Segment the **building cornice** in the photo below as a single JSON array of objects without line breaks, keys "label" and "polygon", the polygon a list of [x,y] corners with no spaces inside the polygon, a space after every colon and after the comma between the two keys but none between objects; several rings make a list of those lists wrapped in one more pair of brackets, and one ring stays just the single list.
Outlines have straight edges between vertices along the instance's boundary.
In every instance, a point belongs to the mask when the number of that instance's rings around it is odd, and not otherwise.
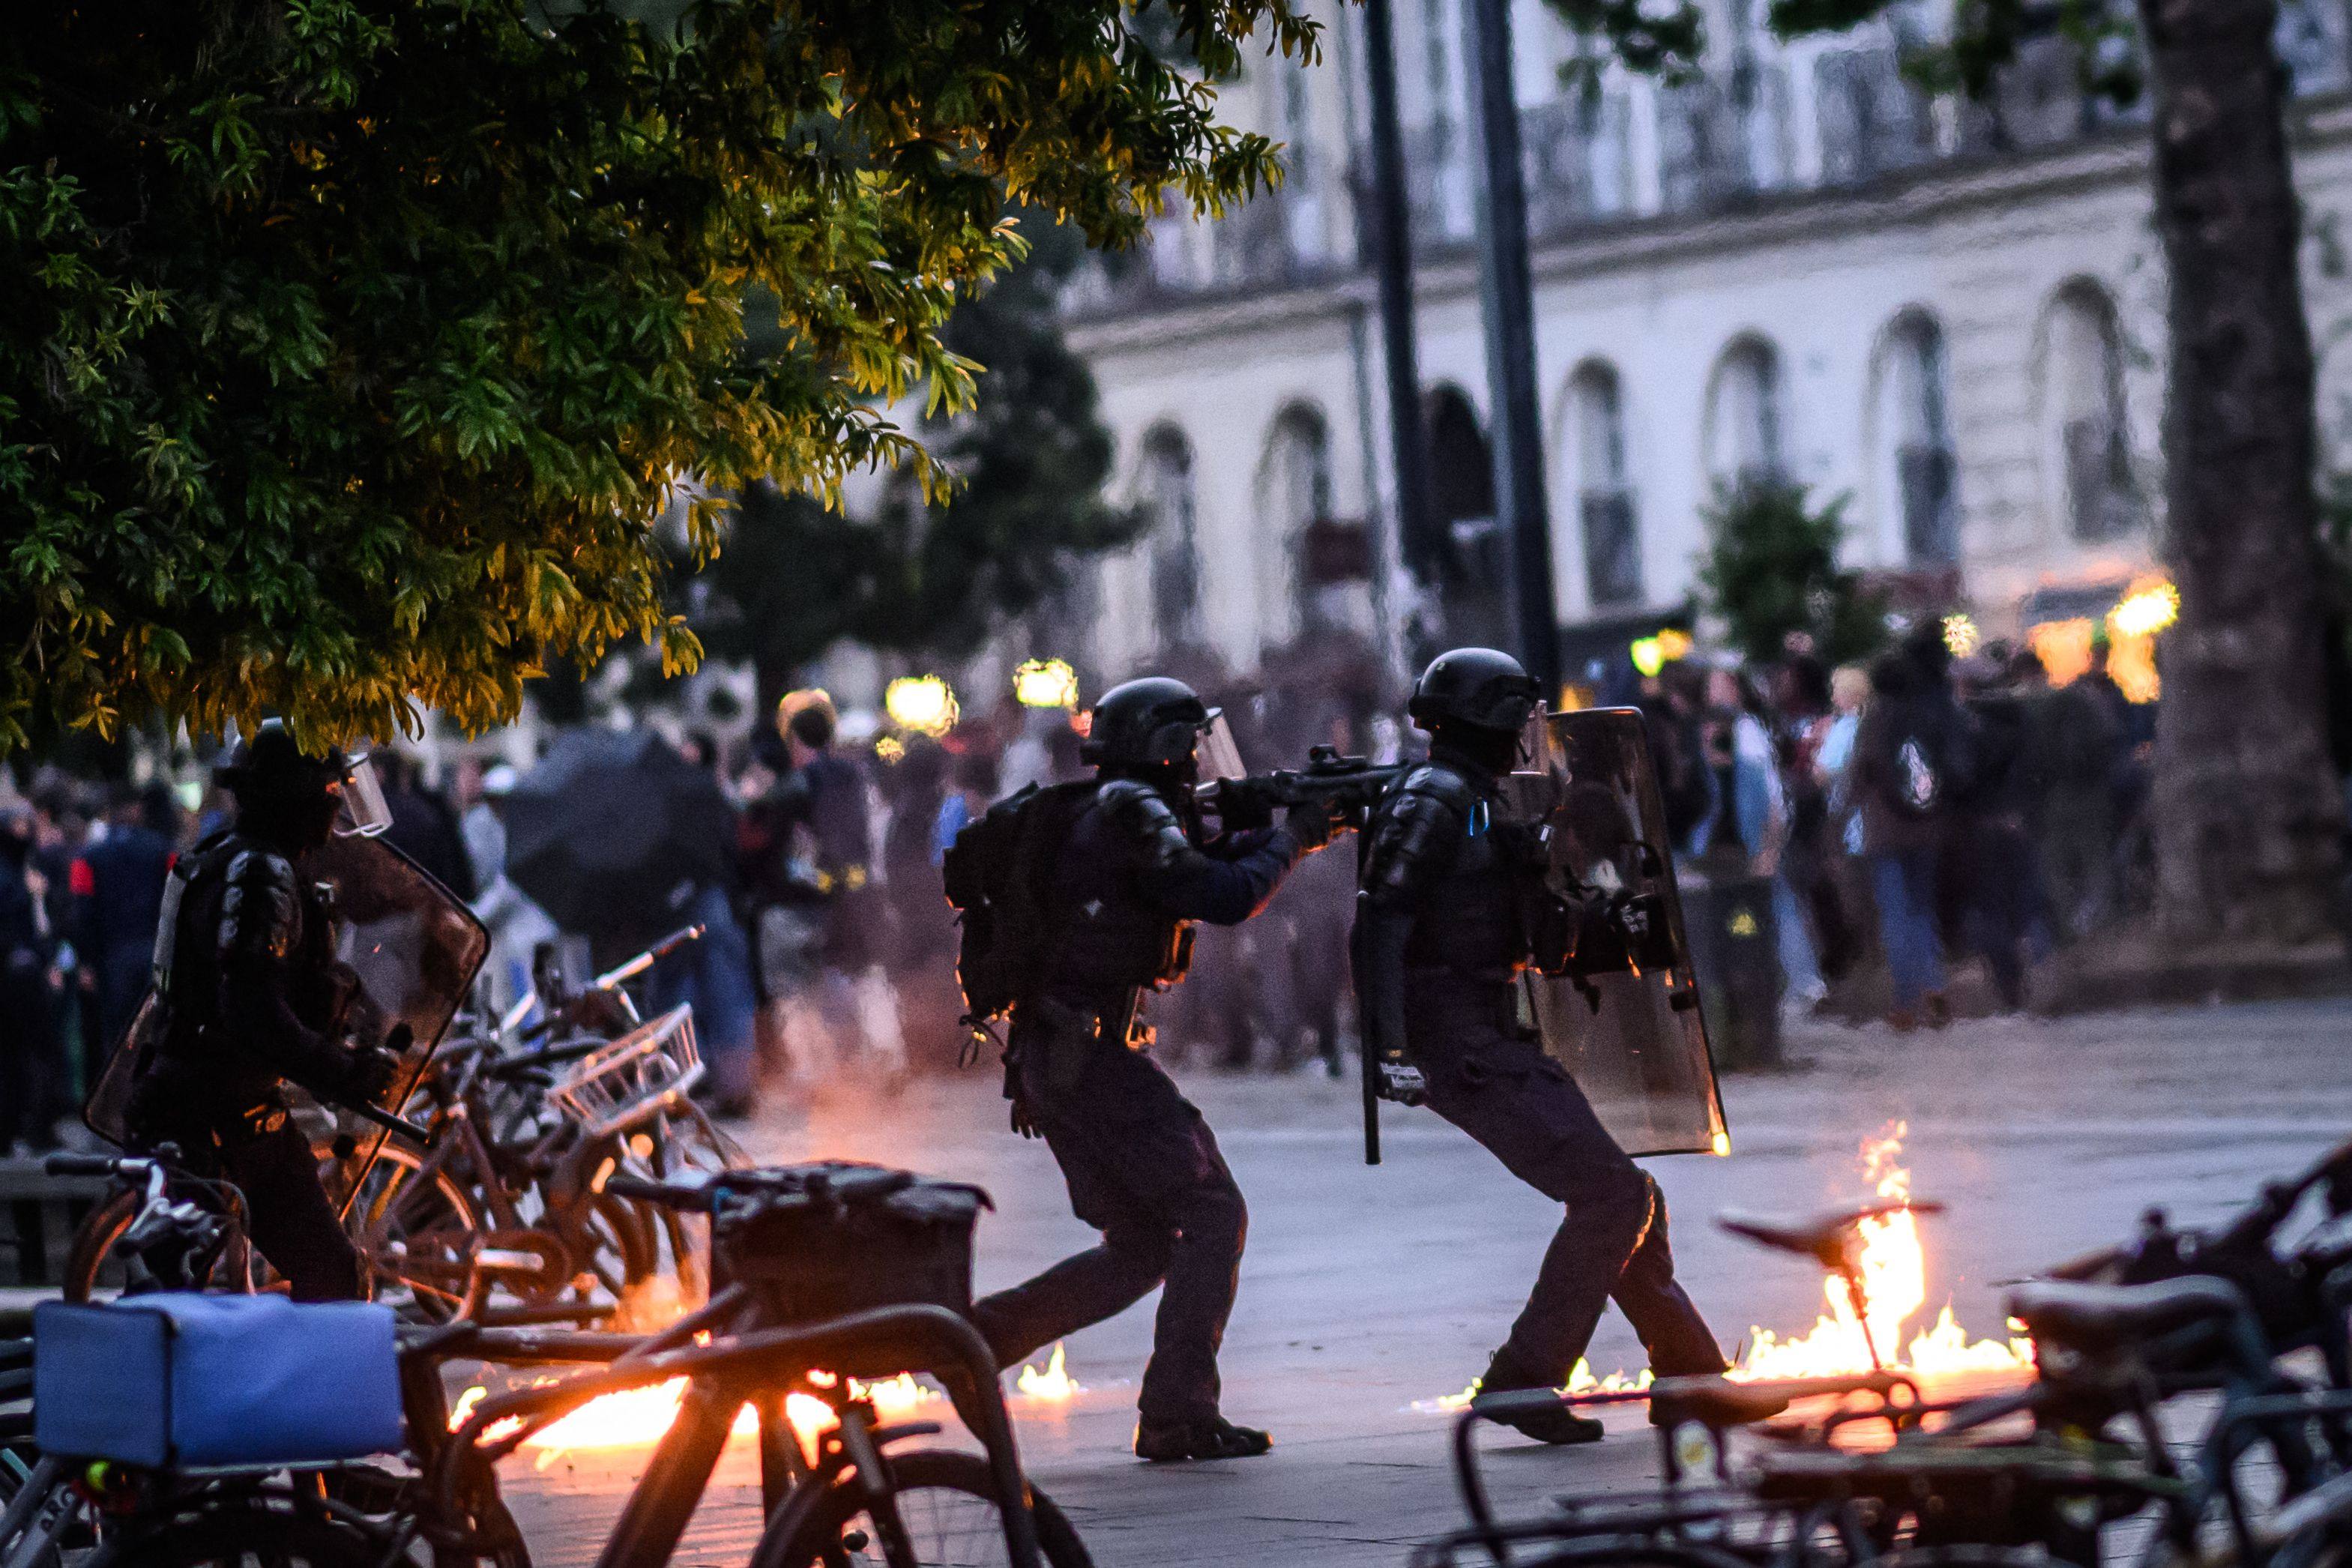
[{"label": "building cornice", "polygon": [[[1831,243],[1860,233],[1928,227],[1983,211],[2140,184],[2150,163],[2149,130],[2136,123],[2043,150],[1948,159],[1863,184],[1760,195],[1706,214],[1660,215],[1603,225],[1535,244],[1532,259],[1537,285],[1798,245]],[[1108,356],[1325,324],[1372,308],[1375,285],[1366,271],[1339,270],[1314,280],[1167,299],[1118,314],[1075,320],[1067,328],[1069,343],[1082,355]],[[1414,283],[1422,306],[1475,300],[1475,258],[1465,245],[1422,256]],[[2334,94],[2303,102],[2294,138],[2297,153],[2352,142],[2352,95]]]}]

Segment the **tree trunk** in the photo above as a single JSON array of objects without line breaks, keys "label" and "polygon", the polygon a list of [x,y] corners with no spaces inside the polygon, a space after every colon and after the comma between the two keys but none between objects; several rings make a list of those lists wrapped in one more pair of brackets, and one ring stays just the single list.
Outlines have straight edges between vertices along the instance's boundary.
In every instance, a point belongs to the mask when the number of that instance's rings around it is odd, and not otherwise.
[{"label": "tree trunk", "polygon": [[2165,557],[2180,592],[2180,619],[2161,644],[2163,689],[2154,789],[2162,934],[2179,947],[2294,945],[2327,935],[2340,872],[2344,806],[2326,752],[2321,650],[2322,616],[2315,499],[2313,354],[2297,269],[2299,216],[2285,135],[2285,76],[2273,47],[2275,0],[2140,0],[2155,91],[2154,199],[2170,277]]}]

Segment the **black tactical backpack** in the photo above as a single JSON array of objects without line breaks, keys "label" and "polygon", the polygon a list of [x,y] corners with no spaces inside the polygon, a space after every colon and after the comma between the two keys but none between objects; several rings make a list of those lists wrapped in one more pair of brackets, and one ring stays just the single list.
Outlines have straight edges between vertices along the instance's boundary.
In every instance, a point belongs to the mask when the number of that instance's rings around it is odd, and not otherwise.
[{"label": "black tactical backpack", "polygon": [[1034,991],[1049,949],[1047,897],[1055,863],[1078,816],[1094,798],[1095,780],[1040,787],[1031,784],[961,828],[943,858],[945,897],[961,912],[958,973],[967,1008],[965,1022],[975,1027],[1006,1016],[1015,1000]]}]

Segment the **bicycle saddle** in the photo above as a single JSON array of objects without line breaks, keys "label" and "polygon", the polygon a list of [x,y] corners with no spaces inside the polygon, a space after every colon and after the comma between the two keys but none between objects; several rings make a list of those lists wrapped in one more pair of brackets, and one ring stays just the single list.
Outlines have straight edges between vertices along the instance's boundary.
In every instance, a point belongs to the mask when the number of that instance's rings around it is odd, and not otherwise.
[{"label": "bicycle saddle", "polygon": [[1725,1230],[1772,1248],[1812,1258],[1829,1270],[1844,1268],[1849,1252],[1864,1221],[1907,1210],[1918,1214],[1940,1214],[1945,1205],[1933,1201],[1889,1199],[1801,1219],[1753,1215],[1728,1210],[1717,1215],[1717,1224]]},{"label": "bicycle saddle", "polygon": [[2008,1314],[2024,1323],[2032,1339],[2094,1354],[2108,1352],[2194,1325],[2223,1321],[2252,1310],[2242,1290],[2228,1281],[2212,1276],[2193,1276],[2150,1283],[2125,1286],[2042,1280],[2021,1286],[2008,1294]]}]

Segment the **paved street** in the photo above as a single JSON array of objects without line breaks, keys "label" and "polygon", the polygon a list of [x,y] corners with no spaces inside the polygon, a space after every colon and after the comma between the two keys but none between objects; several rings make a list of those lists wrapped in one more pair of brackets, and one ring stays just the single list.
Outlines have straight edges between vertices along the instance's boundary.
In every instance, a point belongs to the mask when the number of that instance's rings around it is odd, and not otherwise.
[{"label": "paved street", "polygon": [[[1071,1513],[1105,1568],[1226,1563],[1402,1564],[1410,1544],[1458,1521],[1441,1419],[1410,1406],[1463,1387],[1521,1301],[1558,1212],[1433,1115],[1391,1110],[1383,1167],[1361,1165],[1352,1086],[1309,1079],[1193,1079],[1188,1085],[1213,1124],[1251,1204],[1249,1254],[1223,1361],[1228,1414],[1277,1434],[1271,1458],[1218,1466],[1145,1468],[1127,1454],[1134,1386],[1150,1335],[1149,1305],[1072,1339],[1067,1365],[1089,1392],[1066,1408],[1015,1402],[1033,1476]],[[1785,1332],[1809,1327],[1820,1307],[1820,1282],[1804,1267],[1738,1244],[1706,1222],[1723,1207],[1798,1212],[1864,1196],[1858,1146],[1900,1118],[1916,1193],[1952,1206],[1927,1227],[1930,1312],[1948,1297],[1974,1336],[1997,1332],[2001,1279],[2124,1235],[2150,1203],[2193,1220],[2219,1213],[2352,1128],[2352,1004],[2221,1007],[2045,1022],[1986,1021],[1932,1036],[1822,1028],[1791,1042],[1792,1070],[1726,1082],[1733,1156],[1654,1161],[1672,1205],[1680,1271],[1728,1348],[1755,1323]],[[1008,1133],[990,1071],[882,1103],[843,1099],[756,1127],[749,1142],[761,1160],[836,1155],[891,1162],[984,1183],[999,1205],[980,1230],[982,1289],[1013,1281],[1093,1238],[1071,1218],[1049,1156]],[[517,1505],[542,1564],[587,1563],[642,1454],[620,1450],[515,1466]],[[1634,1485],[1651,1471],[1652,1451],[1637,1411],[1623,1411],[1599,1449],[1549,1451],[1508,1440],[1489,1470],[1504,1507],[1526,1506],[1561,1488]],[[758,1525],[751,1465],[737,1451],[704,1506],[682,1563],[740,1565]],[[1592,1350],[1596,1371],[1639,1367],[1639,1346],[1612,1316]]]}]

